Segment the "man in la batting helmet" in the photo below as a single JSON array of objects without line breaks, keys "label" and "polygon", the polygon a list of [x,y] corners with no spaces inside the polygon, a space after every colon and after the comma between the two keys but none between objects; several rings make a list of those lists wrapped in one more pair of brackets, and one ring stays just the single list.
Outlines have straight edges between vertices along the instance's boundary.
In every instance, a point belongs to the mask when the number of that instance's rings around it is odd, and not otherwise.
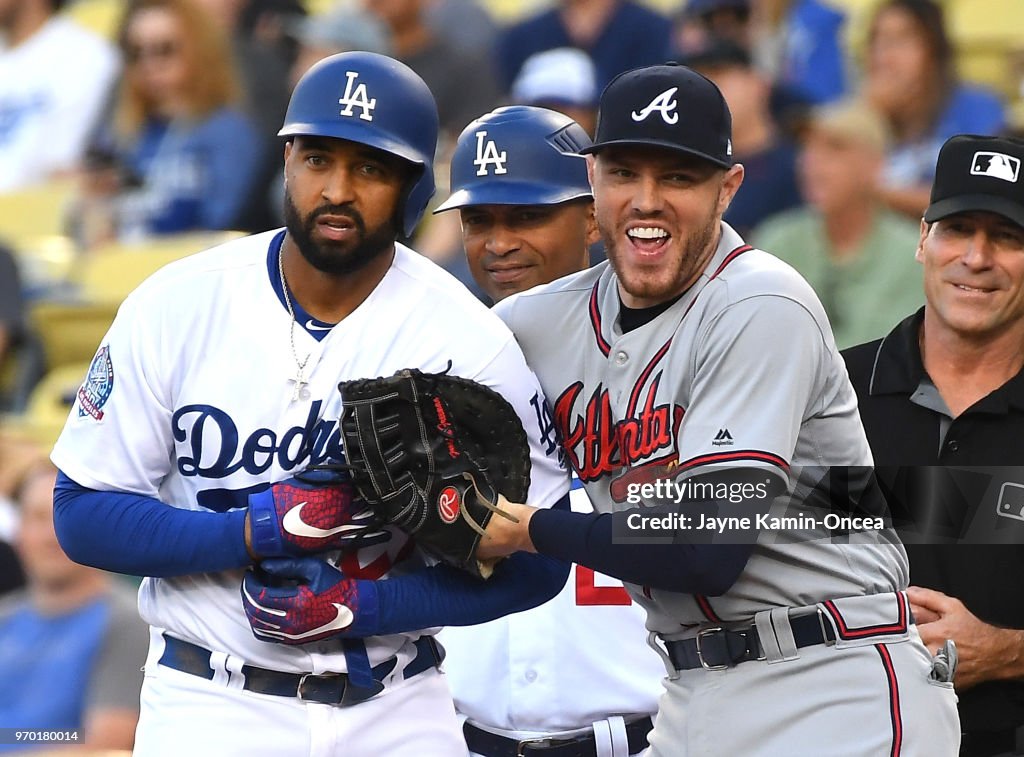
[{"label": "man in la batting helmet", "polygon": [[[620,582],[577,564],[559,595],[540,607],[477,626],[444,629],[444,641],[450,652],[445,668],[459,711],[467,717],[463,729],[471,754],[489,757],[516,752],[522,740],[546,738],[552,748],[617,757],[641,753],[646,746],[665,668],[644,641],[644,611],[629,598]],[[469,271],[495,301],[588,267],[588,248],[598,236],[585,160],[576,151],[592,143],[579,124],[564,114],[537,107],[500,108],[473,121],[463,132],[453,154],[451,196],[439,210],[459,209]],[[593,508],[579,480],[575,478],[569,500],[573,511],[592,512]],[[538,676],[547,684],[523,689],[518,682]]]},{"label": "man in la batting helmet", "polygon": [[[402,233],[407,237],[411,235],[435,190],[433,162],[439,128],[437,110],[432,94],[424,82],[407,66],[389,57],[369,52],[352,52],[327,58],[314,65],[298,83],[292,95],[283,126],[278,135],[282,137],[319,136],[343,139],[377,148],[412,163],[416,168],[406,191],[402,208]],[[392,95],[386,99],[373,97],[370,93],[384,90]],[[339,94],[339,81],[345,84]]]},{"label": "man in la batting helmet", "polygon": [[[587,246],[597,239],[591,192],[585,160],[578,152],[592,142],[581,126],[564,114],[538,107],[514,106],[498,108],[470,123],[461,133],[451,160],[451,195],[435,212],[460,209],[465,243],[470,269],[481,288],[496,301],[515,292],[541,284],[587,267]],[[544,241],[534,238],[543,226]]]}]

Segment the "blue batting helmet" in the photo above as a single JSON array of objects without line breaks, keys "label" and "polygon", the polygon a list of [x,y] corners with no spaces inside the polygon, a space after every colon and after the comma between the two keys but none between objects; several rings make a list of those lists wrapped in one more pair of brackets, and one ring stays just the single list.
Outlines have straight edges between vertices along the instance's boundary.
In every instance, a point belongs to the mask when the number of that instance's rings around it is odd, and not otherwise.
[{"label": "blue batting helmet", "polygon": [[406,160],[419,169],[406,192],[402,212],[403,233],[410,237],[435,190],[433,167],[439,124],[437,109],[432,93],[420,77],[403,63],[383,55],[361,51],[343,53],[327,57],[309,69],[294,89],[279,137],[320,136],[337,138],[368,145]]},{"label": "blue batting helmet", "polygon": [[592,143],[584,129],[568,116],[544,108],[528,106],[510,106],[497,109],[470,123],[461,133],[451,160],[451,196],[433,212],[438,212],[470,205],[493,204],[524,205],[549,205],[592,196],[584,157],[578,152]]}]

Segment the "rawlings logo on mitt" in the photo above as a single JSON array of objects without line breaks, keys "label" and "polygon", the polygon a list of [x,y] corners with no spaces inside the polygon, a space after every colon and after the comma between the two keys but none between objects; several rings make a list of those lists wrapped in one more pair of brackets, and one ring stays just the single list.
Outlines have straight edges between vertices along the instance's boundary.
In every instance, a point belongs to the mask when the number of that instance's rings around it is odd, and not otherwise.
[{"label": "rawlings logo on mitt", "polygon": [[441,373],[427,373],[407,368],[390,377],[343,382],[339,386],[344,406],[340,423],[349,472],[358,492],[384,522],[393,524],[415,538],[419,546],[439,560],[487,579],[494,565],[476,560],[473,554],[493,514],[514,519],[497,506],[499,492],[512,502],[525,502],[530,479],[530,451],[524,427],[512,406],[497,392],[475,381]]}]

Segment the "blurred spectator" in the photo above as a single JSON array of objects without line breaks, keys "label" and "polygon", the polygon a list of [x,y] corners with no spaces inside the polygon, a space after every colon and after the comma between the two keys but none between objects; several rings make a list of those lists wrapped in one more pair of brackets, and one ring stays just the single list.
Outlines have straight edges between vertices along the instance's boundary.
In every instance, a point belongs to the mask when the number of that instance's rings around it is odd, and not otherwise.
[{"label": "blurred spectator", "polygon": [[497,42],[497,57],[498,71],[504,86],[510,87],[527,59],[538,52],[561,47],[576,47],[587,53],[595,64],[599,92],[616,75],[632,68],[664,62],[672,25],[666,17],[632,0],[559,0],[556,7],[525,19],[503,30]]},{"label": "blurred spectator", "polygon": [[[23,469],[26,464],[31,465],[41,457],[42,452],[15,437],[0,432],[0,596],[25,586],[25,577],[19,560],[13,546],[18,520],[18,515],[12,498],[14,489],[23,475]],[[31,457],[26,458],[25,451],[30,453]]]},{"label": "blurred spectator", "polygon": [[426,11],[426,21],[434,34],[444,38],[461,52],[475,56],[485,56],[489,61],[498,33],[498,27],[483,3],[478,0],[428,0]]},{"label": "blurred spectator", "polygon": [[912,253],[919,237],[917,225],[879,205],[874,189],[883,165],[887,134],[882,117],[858,101],[845,101],[815,109],[809,123],[799,161],[799,180],[808,207],[789,211],[767,221],[754,232],[753,243],[792,264],[808,281],[820,297],[828,315],[838,347],[842,348],[885,335],[895,320],[923,304],[920,270]]},{"label": "blurred spectator", "polygon": [[267,188],[280,171],[281,153],[275,136],[283,121],[291,89],[289,77],[296,50],[296,43],[287,31],[296,21],[305,17],[305,11],[299,0],[198,0],[229,37],[233,62],[240,77],[242,109],[256,128],[263,146],[255,185],[233,226],[241,230],[262,231],[276,225],[276,219],[267,206]]},{"label": "blurred spectator", "polygon": [[[446,38],[435,33],[426,21],[427,0],[367,0],[366,7],[384,23],[390,31],[395,56],[419,75],[429,87],[437,103],[443,140],[453,142],[464,126],[482,112],[488,111],[498,104],[501,94],[489,55],[466,53],[452,45]],[[442,141],[438,149],[443,153],[447,148]]]},{"label": "blurred spectator", "polygon": [[719,86],[732,114],[733,132],[733,158],[745,168],[744,181],[725,214],[723,219],[745,237],[761,222],[769,216],[802,204],[796,177],[796,147],[781,131],[770,111],[771,85],[763,75],[753,67],[749,53],[732,41],[712,38],[700,49],[683,61]]},{"label": "blurred spectator", "polygon": [[[12,250],[0,243],[0,372],[9,371],[8,361],[13,359],[13,353],[20,341],[25,325],[26,311],[20,275],[15,257]],[[0,384],[0,411],[9,406],[10,397],[5,397]]]},{"label": "blurred spectator", "polygon": [[196,0],[229,38],[231,54],[235,70],[238,74],[241,94],[240,101],[243,110],[255,124],[260,134],[266,138],[275,136],[283,121],[290,94],[289,71],[295,55],[295,44],[286,32],[289,26],[305,16],[301,3],[278,8],[262,0]]},{"label": "blurred spectator", "polygon": [[[54,532],[52,517],[52,493],[57,470],[43,460],[26,473],[15,495],[21,517],[15,544],[29,579],[26,591],[0,599],[0,682],[0,727],[27,729],[80,729],[79,748],[131,749],[138,716],[143,664],[147,655],[148,631],[137,612],[134,590],[105,573],[73,563],[61,551]],[[0,746],[0,752],[23,747]]]},{"label": "blurred spectator", "polygon": [[[368,11],[347,5],[342,5],[325,14],[295,20],[288,30],[297,43],[297,53],[289,75],[289,92],[308,69],[317,62],[333,54],[359,50],[392,56],[394,52],[390,31],[382,21]],[[274,133],[279,130],[284,114]]]},{"label": "blurred spectator", "polygon": [[534,54],[525,61],[511,88],[511,99],[517,104],[549,108],[568,115],[593,136],[595,127],[598,95],[595,66],[589,56],[581,50],[573,48],[558,48]]},{"label": "blurred spectator", "polygon": [[758,0],[752,7],[755,62],[793,103],[816,105],[833,101],[843,96],[847,89],[846,60],[843,31],[846,17],[835,5],[817,0]]},{"label": "blurred spectator", "polygon": [[945,140],[958,133],[997,134],[1005,127],[1004,109],[996,95],[982,88],[957,82],[953,49],[947,34],[941,5],[933,0],[886,0],[877,8],[870,24],[865,71],[864,93],[887,119],[894,138],[883,179],[883,198],[893,208],[919,220],[928,202],[938,153]]},{"label": "blurred spectator", "polygon": [[[109,200],[114,217],[110,227],[121,239],[202,229],[231,229],[258,171],[261,144],[253,124],[235,107],[238,91],[225,34],[193,0],[135,0],[129,5],[119,33],[119,44],[127,64],[116,111],[116,119],[95,150],[94,172],[83,184],[83,207],[103,212],[101,202]],[[111,193],[105,185],[112,170],[119,189]],[[86,218],[78,217],[77,228],[93,228]],[[86,244],[109,240],[86,238]]]},{"label": "blurred spectator", "polygon": [[711,39],[725,39],[733,42],[748,52],[752,49],[751,0],[690,0],[680,7],[673,20],[673,27],[668,56],[672,60],[688,58],[706,47]]},{"label": "blurred spectator", "polygon": [[56,174],[76,168],[117,76],[119,60],[113,47],[94,34],[55,14],[63,0],[0,0],[0,192],[12,191],[45,181]]}]

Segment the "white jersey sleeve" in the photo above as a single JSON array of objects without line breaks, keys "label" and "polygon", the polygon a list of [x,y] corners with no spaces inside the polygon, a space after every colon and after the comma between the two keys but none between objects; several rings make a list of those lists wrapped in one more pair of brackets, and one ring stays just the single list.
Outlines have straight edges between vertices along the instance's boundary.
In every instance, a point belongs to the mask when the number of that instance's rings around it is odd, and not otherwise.
[{"label": "white jersey sleeve", "polygon": [[160,310],[154,310],[149,287],[144,286],[133,293],[123,303],[110,329],[103,339],[74,402],[68,420],[52,454],[54,463],[75,482],[93,489],[123,491],[156,497],[161,483],[170,470],[173,448],[170,430],[173,410],[165,381],[165,367],[161,361],[161,353],[171,347],[164,339]]}]

